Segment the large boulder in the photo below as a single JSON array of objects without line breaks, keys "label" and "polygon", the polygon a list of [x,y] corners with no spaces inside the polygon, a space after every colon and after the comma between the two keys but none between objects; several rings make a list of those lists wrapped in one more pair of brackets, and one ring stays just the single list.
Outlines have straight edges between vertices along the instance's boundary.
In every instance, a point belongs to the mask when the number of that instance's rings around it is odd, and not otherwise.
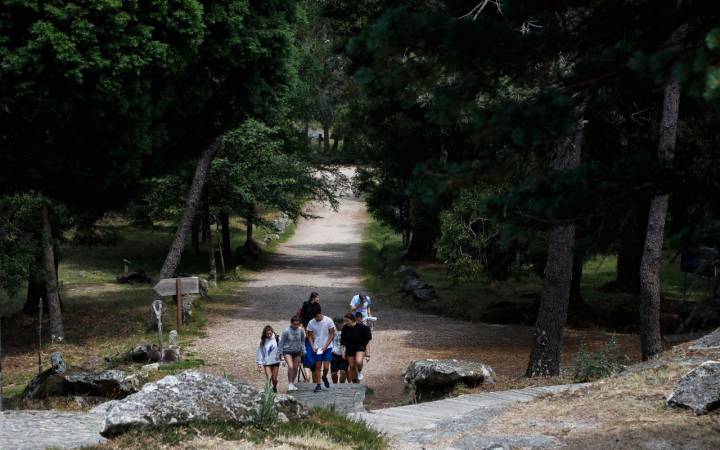
[{"label": "large boulder", "polygon": [[710,333],[704,336],[699,339],[694,343],[688,347],[691,350],[711,350],[720,349],[720,328],[718,328]]},{"label": "large boulder", "polygon": [[429,302],[436,299],[437,295],[435,289],[430,285],[425,282],[418,277],[417,273],[413,271],[406,274],[401,280],[400,287],[402,291],[413,296],[414,299],[421,302]]},{"label": "large boulder", "polygon": [[413,361],[406,370],[404,374],[405,383],[414,384],[416,388],[423,389],[438,389],[449,388],[461,383],[471,386],[475,386],[481,384],[494,383],[495,375],[493,369],[489,366],[479,362],[450,359],[451,360],[437,360],[428,359]]},{"label": "large boulder", "polygon": [[689,408],[697,415],[706,414],[710,411],[720,407],[720,361],[706,361],[682,377],[672,394],[668,397],[667,402],[670,406]]},{"label": "large boulder", "polygon": [[[224,378],[190,369],[177,375],[167,376],[156,382],[146,384],[140,391],[121,400],[113,402],[108,406],[101,434],[105,436],[114,435],[135,427],[182,424],[198,420],[204,421],[246,423],[252,422],[260,404],[262,392],[248,384],[232,382]],[[275,404],[280,420],[296,419],[306,415],[303,406],[292,398],[285,395],[276,395]]]},{"label": "large boulder", "polygon": [[68,368],[60,354],[56,352],[51,358],[53,366],[35,377],[27,386],[22,395],[23,400],[39,399],[54,396],[87,396],[119,399],[136,392],[139,387],[140,381],[136,375],[131,375],[119,370],[109,370],[98,373],[91,373]]}]

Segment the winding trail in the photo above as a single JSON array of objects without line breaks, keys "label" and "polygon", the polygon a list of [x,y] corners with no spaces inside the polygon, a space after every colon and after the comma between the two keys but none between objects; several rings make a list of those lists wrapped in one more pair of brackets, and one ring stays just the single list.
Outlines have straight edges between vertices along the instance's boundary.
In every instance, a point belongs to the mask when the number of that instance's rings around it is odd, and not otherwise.
[{"label": "winding trail", "polygon": [[[362,200],[347,196],[342,198],[338,211],[314,203],[307,211],[319,218],[300,220],[293,237],[278,247],[268,266],[249,280],[228,303],[213,306],[206,338],[196,341],[192,350],[208,363],[207,370],[220,374],[227,373],[254,384],[262,385],[264,380],[256,371],[254,359],[255,351],[262,328],[269,323],[278,333],[286,327],[290,318],[312,291],[319,291],[324,313],[332,317],[342,316],[347,311],[350,298],[362,286],[361,251],[363,229],[369,220]],[[472,323],[408,310],[384,307],[380,300],[373,311],[379,317],[370,348],[371,358],[365,369],[365,382],[375,393],[368,398],[373,408],[397,405],[404,397],[402,373],[412,360],[426,358],[455,358],[480,360],[492,366],[500,377],[511,379],[521,377],[525,370],[532,331],[531,327]],[[576,350],[581,338],[602,340],[604,333],[566,330],[566,353]],[[284,392],[287,384],[285,370],[281,368],[279,389]]]}]

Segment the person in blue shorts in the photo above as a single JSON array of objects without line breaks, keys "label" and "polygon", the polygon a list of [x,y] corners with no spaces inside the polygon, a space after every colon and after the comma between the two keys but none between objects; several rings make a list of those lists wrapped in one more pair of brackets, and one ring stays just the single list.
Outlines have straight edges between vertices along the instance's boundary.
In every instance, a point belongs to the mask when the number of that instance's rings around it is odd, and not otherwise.
[{"label": "person in blue shorts", "polygon": [[315,318],[308,323],[306,333],[311,345],[312,352],[307,355],[308,360],[314,365],[313,380],[316,384],[315,392],[321,391],[321,378],[326,388],[330,389],[330,384],[327,376],[332,358],[332,344],[336,330],[335,325],[332,319],[323,315],[320,307],[317,307]]}]

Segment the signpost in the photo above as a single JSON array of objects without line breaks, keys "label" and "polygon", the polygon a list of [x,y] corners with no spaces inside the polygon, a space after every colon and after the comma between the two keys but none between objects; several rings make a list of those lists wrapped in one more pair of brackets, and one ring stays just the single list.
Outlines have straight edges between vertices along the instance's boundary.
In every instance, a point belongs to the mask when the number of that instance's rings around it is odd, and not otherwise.
[{"label": "signpost", "polygon": [[182,294],[199,294],[200,290],[199,277],[184,277],[182,278],[169,278],[160,280],[154,287],[156,293],[161,296],[175,296],[177,305],[177,329],[179,330],[182,324],[183,309]]}]

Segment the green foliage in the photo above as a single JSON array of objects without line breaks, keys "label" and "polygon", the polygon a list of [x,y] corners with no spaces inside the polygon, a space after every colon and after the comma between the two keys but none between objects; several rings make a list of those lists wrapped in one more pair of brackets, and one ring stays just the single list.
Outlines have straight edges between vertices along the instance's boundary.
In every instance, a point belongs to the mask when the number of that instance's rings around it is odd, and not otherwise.
[{"label": "green foliage", "polygon": [[584,343],[580,346],[579,352],[575,355],[575,365],[574,380],[577,382],[588,382],[607,377],[622,370],[629,359],[620,349],[616,337],[610,337],[600,351],[594,353],[589,351]]},{"label": "green foliage", "polygon": [[[0,299],[6,298],[15,294],[18,288],[22,287],[29,276],[33,266],[36,262],[35,256],[39,250],[39,243],[34,234],[39,216],[42,198],[33,194],[17,194],[8,196],[0,197]],[[40,267],[35,267],[35,270],[40,271]]]},{"label": "green foliage", "polygon": [[271,381],[267,378],[265,385],[253,422],[254,426],[262,430],[267,429],[275,423],[277,419],[277,414],[275,406],[275,392],[273,391]]}]

